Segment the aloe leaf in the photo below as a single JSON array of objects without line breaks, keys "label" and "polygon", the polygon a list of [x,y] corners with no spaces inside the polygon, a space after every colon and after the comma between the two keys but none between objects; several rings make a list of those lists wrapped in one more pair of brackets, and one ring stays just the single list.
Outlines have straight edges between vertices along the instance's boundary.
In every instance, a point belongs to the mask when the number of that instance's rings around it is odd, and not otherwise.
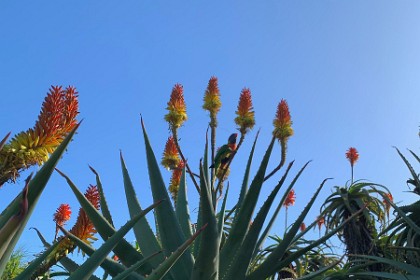
[{"label": "aloe leaf", "polygon": [[114,225],[110,211],[107,203],[106,198],[104,194],[102,183],[100,179],[100,177],[98,173],[93,167],[89,166],[90,170],[95,174],[96,179],[96,183],[99,191],[100,197],[100,199],[101,211],[103,215],[112,226],[113,228],[114,226]]},{"label": "aloe leaf", "polygon": [[146,261],[152,262],[151,261],[151,259],[155,258],[158,255],[162,253],[162,251],[159,251],[134,264],[123,272],[119,274],[115,277],[113,277],[113,280],[121,280],[125,279],[129,277],[131,273],[138,269],[140,266],[144,265]]},{"label": "aloe leaf", "polygon": [[[109,223],[101,214],[80,191],[70,179],[70,178],[61,171],[57,170],[58,173],[65,178],[68,184],[72,190],[82,207],[94,225],[96,230],[101,236],[105,241],[116,232],[116,231]],[[139,252],[134,249],[125,239],[121,239],[119,243],[115,248],[114,251],[118,256],[124,265],[129,266],[135,263],[141,259],[143,259],[143,255]],[[139,272],[143,274],[143,275],[148,274],[152,271],[152,267],[149,263],[149,265],[145,265],[140,268]]]},{"label": "aloe leaf", "polygon": [[391,259],[374,256],[366,255],[356,255],[357,257],[369,259],[374,260],[378,262],[388,264],[397,268],[405,271],[413,275],[417,275],[417,278],[420,274],[420,268],[409,264]]},{"label": "aloe leaf", "polygon": [[32,261],[30,263],[25,269],[25,270],[20,273],[15,279],[16,280],[24,280],[31,279],[31,277],[36,271],[42,263],[48,256],[51,252],[56,249],[60,242],[56,242],[46,250],[39,256]]},{"label": "aloe leaf", "polygon": [[[160,207],[156,209],[155,213],[160,239],[164,250],[165,256],[169,256],[170,253],[174,251],[185,242],[185,237],[179,224],[172,206],[170,200],[167,190],[160,171],[159,166],[149,140],[143,121],[141,121],[146,149],[146,154],[152,193],[154,200],[163,200],[163,201]],[[184,254],[180,259],[173,267],[173,275],[177,277],[174,279],[184,280],[190,278],[192,269],[194,262],[191,254]]]},{"label": "aloe leaf", "polygon": [[258,131],[254,140],[249,157],[247,163],[246,167],[239,197],[238,201],[236,205],[235,218],[238,213],[240,208],[241,208],[243,201],[248,190],[249,178],[252,161],[255,149],[259,134],[259,131]]},{"label": "aloe leaf", "polygon": [[223,230],[225,218],[225,213],[227,200],[229,189],[229,185],[228,185],[225,192],[224,197],[220,211],[218,215],[218,225],[219,239],[220,241],[223,233]]},{"label": "aloe leaf", "polygon": [[202,218],[202,222],[208,225],[201,238],[200,249],[193,269],[192,278],[190,278],[199,280],[204,279],[218,279],[219,259],[219,250],[220,242],[217,222],[212,200],[212,193],[209,186],[208,186],[204,177],[204,172],[203,167],[200,163],[200,205]]},{"label": "aloe leaf", "polygon": [[325,179],[321,184],[309,202],[300,215],[291,227],[289,231],[285,235],[282,241],[257,269],[247,276],[246,280],[251,280],[264,279],[275,273],[277,268],[278,260],[281,260],[284,256],[294,237],[297,233],[299,229],[301,224],[309,211],[318,195],[325,183],[329,179]]},{"label": "aloe leaf", "polygon": [[[193,244],[193,254],[194,258],[197,258],[198,255],[200,250],[201,239],[201,235],[199,235],[196,239]],[[202,217],[202,213],[201,215],[202,210],[200,206],[198,210],[197,222],[195,226],[196,230],[197,228],[201,228],[203,226]]]},{"label": "aloe leaf", "polygon": [[377,277],[377,279],[382,279],[401,280],[418,280],[420,276],[416,275],[406,275],[396,274],[384,272],[361,272],[359,273],[353,273],[352,275],[356,276],[360,276]]},{"label": "aloe leaf", "polygon": [[[146,218],[140,220],[133,228],[136,239],[141,251],[145,255],[151,255],[156,252],[162,250],[160,245],[157,239]],[[138,200],[130,177],[124,160],[121,152],[120,154],[120,158],[123,176],[125,193],[128,207],[131,219],[142,211],[141,205]],[[163,254],[151,259],[151,263],[153,267],[157,267],[164,259]]]},{"label": "aloe leaf", "polygon": [[[291,167],[291,163],[285,173],[285,174],[279,182],[265,201],[259,212],[255,218],[245,239],[234,258],[232,264],[227,271],[226,276],[222,279],[241,279],[245,278],[245,275],[251,261],[253,253],[257,247],[257,240],[273,202],[284,182]],[[306,164],[301,170],[290,185],[286,193],[292,188],[297,179],[303,171],[307,164]]]},{"label": "aloe leaf", "polygon": [[[211,185],[209,178],[208,167],[208,130],[207,128],[206,135],[206,139],[204,153],[204,159],[203,157],[204,164],[203,166],[204,170],[204,174],[207,185]],[[199,253],[201,241],[201,235],[196,238],[196,239],[193,244],[193,255],[196,259]],[[200,228],[203,226],[202,217],[202,213],[201,215],[202,210],[199,206],[196,227],[196,228]]]},{"label": "aloe leaf", "polygon": [[[200,234],[206,227],[208,225],[204,225],[203,227],[198,230],[197,231],[197,232],[192,235],[192,237],[185,242],[175,251],[157,268],[153,271],[151,275],[146,278],[148,280],[158,280],[162,279],[165,275],[177,261],[187,250],[192,243]],[[185,278],[188,279],[190,278]]]},{"label": "aloe leaf", "polygon": [[[28,211],[25,217],[21,222],[19,228],[14,235],[0,259],[0,275],[3,272],[8,260],[26,225],[52,173],[60,158],[70,142],[79,125],[77,125],[67,136],[52,154],[49,159],[41,168],[30,182],[29,181],[27,198],[28,202]],[[22,193],[16,197],[2,213],[0,216],[0,228],[3,228],[9,219],[19,211],[22,197]]]},{"label": "aloe leaf", "polygon": [[[277,207],[276,208],[269,222],[264,231],[260,237],[255,248],[254,255],[255,257],[255,255],[262,246],[264,242],[268,236],[272,226],[276,220],[279,213],[289,192],[293,187],[295,183],[301,174],[308,164],[307,162],[301,170],[300,170],[295,178],[289,186]],[[283,184],[287,177],[288,173],[295,162],[293,160],[288,166],[284,174],[279,183],[281,185]]]},{"label": "aloe leaf", "polygon": [[113,249],[123,238],[128,231],[142,218],[149,212],[157,207],[162,201],[158,201],[147,208],[135,217],[129,221],[103,243],[100,248],[99,248],[81,265],[79,269],[72,273],[68,280],[87,280],[106,258],[107,256]]},{"label": "aloe leaf", "polygon": [[264,181],[264,176],[274,144],[275,138],[273,137],[259,168],[254,178],[246,195],[242,206],[237,215],[237,220],[233,223],[229,237],[222,249],[220,259],[220,272],[223,273],[226,271],[229,264],[238,249],[241,245],[247,233],[252,216],[257,203],[261,188]]},{"label": "aloe leaf", "polygon": [[208,185],[210,185],[209,176],[209,174],[208,169],[209,171],[208,162],[208,128],[206,132],[205,143],[205,147],[203,160],[204,176]]},{"label": "aloe leaf", "polygon": [[2,257],[7,250],[15,235],[19,230],[28,212],[28,201],[27,197],[28,193],[29,182],[32,176],[32,173],[26,180],[25,186],[21,193],[22,194],[19,212],[12,216],[2,228],[0,228],[0,257]]},{"label": "aloe leaf", "polygon": [[395,147],[395,148],[400,156],[401,157],[408,168],[412,176],[414,181],[416,182],[416,186],[420,186],[420,179],[418,175],[416,173],[414,169],[409,162],[403,155],[399,150],[399,149]]},{"label": "aloe leaf", "polygon": [[415,159],[416,157],[416,159],[420,164],[420,157],[411,150],[408,151],[412,154],[412,155]]},{"label": "aloe leaf", "polygon": [[187,238],[191,238],[192,234],[191,227],[191,223],[187,197],[186,174],[185,167],[182,172],[179,189],[177,197],[177,201],[175,207],[175,212],[180,225],[185,237]]},{"label": "aloe leaf", "polygon": [[1,151],[5,144],[7,140],[11,133],[10,131],[9,133],[7,133],[5,137],[1,140],[0,145],[0,151]]}]

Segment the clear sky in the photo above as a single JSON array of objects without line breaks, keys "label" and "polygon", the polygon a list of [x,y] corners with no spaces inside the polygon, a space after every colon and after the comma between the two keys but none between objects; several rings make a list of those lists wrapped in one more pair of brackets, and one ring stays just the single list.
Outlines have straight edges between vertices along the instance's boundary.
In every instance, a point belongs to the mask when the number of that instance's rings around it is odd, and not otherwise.
[{"label": "clear sky", "polygon": [[[84,121],[59,166],[83,191],[96,180],[87,165],[92,165],[100,174],[116,224],[120,226],[128,219],[119,160],[120,148],[123,153],[142,207],[152,202],[139,120],[142,113],[156,155],[160,157],[169,132],[163,117],[172,86],[176,83],[183,84],[189,119],[180,130],[181,145],[194,170],[202,154],[208,115],[201,109],[204,92],[210,76],[218,76],[223,105],[219,117],[218,144],[222,145],[235,129],[233,119],[241,89],[248,86],[252,91],[257,123],[232,166],[229,206],[235,205],[247,155],[257,128],[261,130],[254,166],[254,170],[268,145],[277,104],[283,98],[289,102],[295,134],[289,141],[288,160],[296,159],[293,176],[306,161],[313,160],[296,187],[296,204],[289,209],[289,222],[299,214],[323,178],[334,177],[326,186],[306,222],[310,223],[317,215],[321,203],[335,185],[344,185],[350,178],[350,167],[344,156],[346,150],[353,145],[359,150],[360,158],[355,168],[355,177],[386,185],[391,190],[396,201],[407,204],[415,199],[404,182],[410,175],[392,146],[399,147],[408,157],[407,148],[419,153],[420,97],[420,1],[227,1],[144,1],[17,1],[5,0],[0,2],[0,50],[1,134],[16,133],[33,126],[46,93],[51,85],[74,85],[80,93],[80,118]],[[78,204],[66,183],[58,174],[54,174],[27,226],[38,227],[49,241],[54,237],[53,213],[60,203],[70,203],[74,212],[68,227],[72,226],[77,216]],[[4,185],[0,191],[0,208],[4,208],[23,187],[23,178],[15,185]],[[31,253],[39,252],[42,246],[34,231],[27,229],[19,243]],[[197,193],[189,182],[189,198],[192,210],[197,207]],[[282,173],[265,185],[261,197],[263,201]],[[272,233],[283,234],[284,210]],[[276,146],[270,166],[274,168],[280,157],[280,148]],[[162,169],[165,179],[169,181],[170,173]]]}]

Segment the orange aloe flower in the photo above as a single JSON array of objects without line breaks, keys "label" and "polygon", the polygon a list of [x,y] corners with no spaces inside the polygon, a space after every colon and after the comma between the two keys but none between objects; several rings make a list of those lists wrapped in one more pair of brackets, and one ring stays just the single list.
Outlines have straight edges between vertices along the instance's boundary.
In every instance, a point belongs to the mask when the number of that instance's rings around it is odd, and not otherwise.
[{"label": "orange aloe flower", "polygon": [[171,136],[170,136],[167,141],[165,147],[161,163],[166,169],[171,170],[177,167],[180,162],[180,160],[177,148],[173,137]]},{"label": "orange aloe flower", "polygon": [[295,193],[296,192],[292,189],[288,194],[285,201],[283,205],[284,206],[287,208],[290,206],[293,206],[295,202],[296,197]]},{"label": "orange aloe flower", "polygon": [[359,155],[357,149],[353,147],[351,147],[347,150],[346,155],[346,157],[349,161],[352,167],[353,167],[355,163],[356,163],[359,158]]},{"label": "orange aloe flower", "polygon": [[[390,212],[391,204],[385,199],[383,199],[383,201],[385,208],[385,209],[389,220],[389,210]],[[391,193],[387,193],[386,195],[391,202],[393,202],[393,197]]]},{"label": "orange aloe flower", "polygon": [[[97,240],[94,236],[96,230],[93,224],[88,217],[83,208],[80,208],[78,216],[76,223],[70,231],[73,234],[82,240],[90,244],[90,240]],[[98,188],[94,185],[90,185],[86,191],[84,195],[91,203],[95,208],[99,210],[100,206],[100,197]]]},{"label": "orange aloe flower", "polygon": [[206,91],[205,90],[203,109],[204,109],[209,111],[212,118],[217,114],[221,107],[220,92],[218,86],[218,81],[217,77],[212,77],[210,78]]},{"label": "orange aloe flower", "polygon": [[63,226],[70,218],[72,213],[69,204],[61,204],[57,209],[53,216],[53,221],[57,224],[56,229],[55,238],[53,239],[56,239],[58,233],[59,227],[59,226]]},{"label": "orange aloe flower", "polygon": [[74,129],[77,124],[76,117],[78,114],[78,94],[75,88],[70,86],[64,89],[60,86],[52,86],[44,100],[40,113],[34,127],[19,133],[13,137],[9,143],[4,146],[0,153],[0,162],[2,162],[0,169],[0,186],[8,181],[14,182],[21,171],[37,164],[40,165],[44,163],[70,132]]},{"label": "orange aloe flower", "polygon": [[275,119],[273,121],[274,129],[273,136],[279,140],[281,147],[281,159],[279,167],[283,166],[286,160],[287,146],[287,142],[290,136],[292,136],[294,132],[291,126],[292,124],[291,118],[288,105],[286,101],[283,98],[278,105]]},{"label": "orange aloe flower", "polygon": [[321,228],[325,223],[325,218],[321,216],[320,215],[317,219],[317,222],[319,230],[321,230]]},{"label": "orange aloe flower", "polygon": [[176,129],[180,127],[187,119],[186,108],[183,92],[183,86],[179,84],[175,84],[172,90],[169,102],[168,101],[167,106],[168,114],[165,115],[165,120],[169,123],[171,130]]},{"label": "orange aloe flower", "polygon": [[293,135],[293,130],[291,126],[292,125],[291,116],[289,110],[288,104],[287,104],[286,100],[282,99],[277,108],[276,117],[273,122],[275,128],[273,132],[274,136],[281,141],[283,140],[287,140],[289,137]]},{"label": "orange aloe flower", "polygon": [[184,162],[181,160],[178,165],[174,170],[173,168],[172,176],[170,181],[169,190],[174,201],[176,202],[177,197],[182,174],[184,166],[185,166]]},{"label": "orange aloe flower", "polygon": [[305,223],[301,223],[300,228],[301,231],[305,231],[306,230],[306,226]]},{"label": "orange aloe flower", "polygon": [[237,117],[235,119],[235,123],[239,126],[239,130],[241,134],[245,134],[248,130],[253,128],[255,124],[255,120],[252,102],[251,96],[251,92],[248,88],[244,88],[241,92],[239,100],[238,108],[236,112]]}]

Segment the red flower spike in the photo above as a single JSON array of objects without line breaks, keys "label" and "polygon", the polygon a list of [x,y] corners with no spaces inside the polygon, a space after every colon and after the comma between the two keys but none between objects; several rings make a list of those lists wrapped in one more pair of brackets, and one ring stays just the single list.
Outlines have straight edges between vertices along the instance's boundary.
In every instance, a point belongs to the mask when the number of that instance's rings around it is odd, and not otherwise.
[{"label": "red flower spike", "polygon": [[355,163],[356,163],[359,158],[359,155],[357,149],[353,147],[350,147],[347,151],[345,155],[346,155],[346,157],[349,161],[352,167],[353,167]]},{"label": "red flower spike", "polygon": [[[385,198],[383,201],[387,215],[389,218],[389,213],[391,206],[391,205]],[[393,197],[391,193],[387,193],[386,195],[391,202],[393,202]]]},{"label": "red flower spike", "polygon": [[71,215],[72,212],[70,207],[69,204],[61,204],[57,209],[53,217],[54,222],[61,226],[62,226],[70,219]]},{"label": "red flower spike", "polygon": [[276,116],[273,122],[275,128],[273,132],[273,134],[277,139],[282,140],[286,140],[291,136],[293,135],[293,130],[291,126],[292,124],[291,117],[288,105],[286,101],[287,100],[282,99],[277,108]]},{"label": "red flower spike", "polygon": [[284,203],[284,206],[287,207],[294,205],[296,197],[295,193],[296,192],[292,189],[288,194]]},{"label": "red flower spike", "polygon": [[[76,223],[70,231],[71,233],[75,235],[82,240],[90,244],[90,240],[96,240],[93,235],[97,232],[96,231],[93,224],[88,217],[83,208],[80,208],[78,216]],[[100,197],[99,192],[97,186],[90,185],[86,191],[84,195],[91,203],[95,208],[99,210],[100,206]]]},{"label": "red flower spike", "polygon": [[218,85],[218,81],[217,77],[212,76],[209,81],[207,88],[205,92],[204,99],[203,109],[208,110],[213,116],[220,110],[221,106],[220,93]]},{"label": "red flower spike", "polygon": [[325,223],[325,218],[323,217],[318,217],[317,222],[319,230],[321,230],[321,228]]},{"label": "red flower spike", "polygon": [[180,160],[178,152],[174,139],[171,135],[167,140],[161,163],[166,169],[171,170],[177,167],[180,162]]},{"label": "red flower spike", "polygon": [[169,124],[172,129],[176,129],[180,127],[187,118],[186,110],[186,106],[183,93],[183,86],[180,84],[176,84],[172,90],[170,99],[167,105],[168,114],[165,115],[165,119]]},{"label": "red flower spike", "polygon": [[71,210],[70,206],[67,204],[61,204],[57,209],[54,215],[53,216],[53,220],[56,224],[56,228],[55,235],[54,239],[56,239],[59,230],[59,226],[62,226],[70,219],[72,211]]},{"label": "red flower spike", "polygon": [[180,182],[182,174],[183,169],[185,165],[186,164],[182,161],[180,161],[178,166],[173,170],[172,176],[170,182],[169,190],[174,201],[176,201],[179,189]]},{"label": "red flower spike", "polygon": [[253,128],[255,124],[255,120],[252,102],[251,96],[251,92],[248,88],[244,88],[241,93],[240,95],[238,107],[236,112],[237,116],[235,119],[235,123],[239,126],[239,130],[242,134],[246,133],[248,129],[252,129]]}]

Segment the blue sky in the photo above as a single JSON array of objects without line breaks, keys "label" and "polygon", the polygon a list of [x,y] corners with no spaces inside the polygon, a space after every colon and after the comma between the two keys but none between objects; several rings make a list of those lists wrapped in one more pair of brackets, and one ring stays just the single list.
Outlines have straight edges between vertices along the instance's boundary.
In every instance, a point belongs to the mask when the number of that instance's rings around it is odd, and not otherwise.
[{"label": "blue sky", "polygon": [[[233,164],[229,207],[235,203],[248,152],[257,129],[262,129],[253,168],[258,164],[269,142],[277,103],[283,98],[289,102],[295,134],[289,141],[288,160],[296,159],[294,173],[308,160],[313,160],[296,187],[296,205],[289,209],[289,221],[296,217],[324,178],[333,177],[323,190],[317,204],[308,217],[308,224],[316,215],[322,202],[334,185],[344,185],[350,176],[350,167],[343,154],[351,145],[359,149],[360,159],[355,168],[355,176],[385,185],[391,190],[396,201],[407,204],[415,199],[405,184],[409,174],[393,147],[419,151],[420,97],[420,3],[416,1],[227,1],[172,1],[0,1],[0,90],[2,98],[1,133],[15,133],[33,126],[46,93],[51,85],[75,85],[80,94],[80,119],[84,121],[59,166],[83,190],[96,181],[87,164],[93,166],[101,175],[111,210],[119,227],[128,219],[128,211],[121,206],[125,205],[119,156],[122,151],[142,205],[147,206],[152,202],[139,119],[142,114],[156,154],[160,157],[169,132],[163,117],[172,86],[176,83],[183,84],[189,119],[180,130],[181,146],[195,170],[202,153],[208,116],[201,108],[204,91],[211,76],[218,76],[223,105],[219,117],[218,144],[222,145],[235,129],[233,119],[241,89],[248,86],[252,91],[257,123]],[[28,225],[39,228],[50,241],[54,235],[53,213],[60,203],[70,203],[74,214],[69,227],[75,222],[78,206],[77,202],[63,179],[56,173],[48,185]],[[0,205],[3,209],[24,185],[22,178],[17,185],[5,185],[0,191]],[[31,253],[39,252],[42,247],[33,231],[25,230],[20,244]],[[197,206],[197,195],[190,182],[190,200],[192,210]],[[283,211],[272,233],[283,233]],[[265,184],[261,199],[267,195],[278,178]],[[281,152],[277,146],[270,166],[275,166]],[[165,179],[169,181],[170,174],[162,169]]]}]

